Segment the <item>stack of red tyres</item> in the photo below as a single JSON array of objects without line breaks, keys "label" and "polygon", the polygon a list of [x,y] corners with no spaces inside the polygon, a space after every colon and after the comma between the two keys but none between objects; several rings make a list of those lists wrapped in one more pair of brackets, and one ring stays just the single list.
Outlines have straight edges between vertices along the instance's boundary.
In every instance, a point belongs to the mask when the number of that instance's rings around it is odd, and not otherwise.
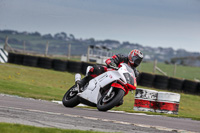
[{"label": "stack of red tyres", "polygon": [[178,114],[178,111],[180,99],[180,94],[167,92],[158,92],[157,103],[157,109],[156,107],[155,112],[161,113],[174,114]]},{"label": "stack of red tyres", "polygon": [[156,103],[157,95],[157,91],[146,89],[137,88],[136,90],[135,97],[134,110],[137,111],[144,111],[155,112]]},{"label": "stack of red tyres", "polygon": [[160,92],[152,90],[147,89],[137,88],[136,90],[135,97],[134,110],[137,111],[141,111],[156,112],[161,113],[174,114],[178,114],[178,111],[180,99],[180,94],[176,93],[164,92]]}]

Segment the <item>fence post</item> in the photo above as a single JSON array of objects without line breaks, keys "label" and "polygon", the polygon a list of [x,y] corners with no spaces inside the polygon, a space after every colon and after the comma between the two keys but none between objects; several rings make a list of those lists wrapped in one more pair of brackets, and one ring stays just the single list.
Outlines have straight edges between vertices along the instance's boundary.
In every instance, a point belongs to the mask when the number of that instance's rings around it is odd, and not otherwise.
[{"label": "fence post", "polygon": [[6,36],[4,47],[5,51],[6,50],[8,42],[8,36]]},{"label": "fence post", "polygon": [[177,66],[175,62],[174,67],[173,75],[175,78],[176,72],[176,66]]},{"label": "fence post", "polygon": [[158,67],[157,66],[157,60],[155,58],[154,63],[153,72],[155,75],[156,71],[157,70],[164,75],[168,76],[166,75],[168,74],[164,72]]},{"label": "fence post", "polygon": [[26,46],[24,45],[26,45],[24,40],[23,43],[23,51],[24,55],[25,53]]},{"label": "fence post", "polygon": [[47,56],[48,55],[48,51],[49,43],[47,40],[45,52],[45,56]]},{"label": "fence post", "polygon": [[89,62],[89,58],[90,50],[90,46],[88,46],[87,55],[87,62]]},{"label": "fence post", "polygon": [[154,61],[153,72],[154,74],[156,72],[157,60],[155,59]]},{"label": "fence post", "polygon": [[6,51],[10,51],[10,49],[13,53],[14,52],[13,48],[8,44],[8,36],[6,36],[4,47],[4,48]]},{"label": "fence post", "polygon": [[68,44],[68,59],[70,59],[71,55],[71,44]]}]

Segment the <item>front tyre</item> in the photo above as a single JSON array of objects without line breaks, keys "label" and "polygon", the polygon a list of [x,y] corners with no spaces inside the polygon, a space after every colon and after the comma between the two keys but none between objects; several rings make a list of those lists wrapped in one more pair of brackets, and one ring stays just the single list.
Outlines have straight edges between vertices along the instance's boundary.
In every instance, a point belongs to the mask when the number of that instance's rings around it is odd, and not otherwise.
[{"label": "front tyre", "polygon": [[75,91],[75,85],[71,87],[65,94],[62,100],[63,105],[66,107],[73,107],[77,106],[80,102],[77,95],[78,93],[78,91]]},{"label": "front tyre", "polygon": [[120,102],[123,98],[125,94],[124,90],[118,88],[114,88],[110,95],[110,96],[105,95],[108,93],[103,94],[103,95],[99,100],[97,104],[97,107],[99,111],[106,111],[111,109],[120,103]]}]

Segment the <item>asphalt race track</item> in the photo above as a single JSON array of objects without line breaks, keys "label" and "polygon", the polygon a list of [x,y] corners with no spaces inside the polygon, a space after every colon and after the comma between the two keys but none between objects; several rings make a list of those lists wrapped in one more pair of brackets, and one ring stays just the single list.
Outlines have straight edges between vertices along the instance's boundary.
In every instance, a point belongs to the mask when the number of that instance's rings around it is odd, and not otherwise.
[{"label": "asphalt race track", "polygon": [[200,121],[193,120],[180,118],[174,118],[161,116],[157,116],[137,114],[122,113],[116,112],[101,112],[96,110],[79,108],[65,108],[63,105],[47,101],[30,99],[31,98],[23,98],[15,96],[11,96],[2,94],[0,94],[0,122],[18,123],[28,125],[43,127],[52,127],[68,129],[72,129],[91,130],[95,131],[116,132],[121,132],[130,133],[134,132],[141,133],[170,132],[183,132],[187,131],[194,132],[200,132]]}]

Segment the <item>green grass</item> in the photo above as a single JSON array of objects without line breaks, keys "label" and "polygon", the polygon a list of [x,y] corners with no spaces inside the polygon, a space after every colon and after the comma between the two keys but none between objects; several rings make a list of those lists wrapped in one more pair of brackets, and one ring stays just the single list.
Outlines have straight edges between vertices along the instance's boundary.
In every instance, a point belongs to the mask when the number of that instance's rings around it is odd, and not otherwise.
[{"label": "green grass", "polygon": [[90,131],[72,130],[66,129],[51,128],[47,128],[37,127],[24,125],[18,124],[12,124],[4,123],[0,123],[0,132],[3,133],[102,133],[104,132]]},{"label": "green grass", "polygon": [[0,93],[5,93],[17,95],[25,97],[30,97],[43,99],[50,100],[54,99],[57,100],[61,100],[63,95],[66,90],[74,84],[74,74],[73,74],[66,72],[62,72],[56,71],[37,68],[33,68],[24,66],[15,65],[11,65],[5,64],[7,65],[0,65]]},{"label": "green grass", "polygon": [[[14,95],[18,95],[24,97],[29,97],[38,99],[51,100],[62,100],[62,98],[65,93],[74,83],[74,73],[62,72],[57,71],[38,68],[22,66],[18,65],[10,64],[0,64],[0,93],[10,94]],[[177,115],[168,115],[166,116],[181,117],[185,117],[200,120],[200,106],[199,102],[200,100],[200,96],[198,95],[193,95],[181,93],[181,99],[179,109],[179,114]],[[134,94],[129,93],[128,95],[124,97],[124,104],[121,106],[113,108],[113,110],[117,110],[129,112],[138,112],[133,110],[134,102]],[[154,114],[156,115],[157,113],[146,112],[149,114]],[[145,87],[137,86],[139,87],[137,88],[147,88]],[[165,90],[157,90],[160,91],[167,91]],[[153,89],[155,88],[151,88],[149,89]],[[163,114],[161,115],[165,115],[167,114]]]},{"label": "green grass", "polygon": [[[176,74],[175,76],[173,75],[174,65],[170,65],[162,63],[157,63],[157,66],[163,71],[167,73],[167,76],[171,77],[182,78],[187,79],[194,80],[195,78],[200,80],[200,67],[196,67],[186,66],[177,65],[176,70]],[[141,64],[138,69],[142,72],[146,72],[151,73],[153,72],[153,62],[149,62],[147,63],[141,63]],[[161,74],[160,72],[156,71],[156,74]]]}]

